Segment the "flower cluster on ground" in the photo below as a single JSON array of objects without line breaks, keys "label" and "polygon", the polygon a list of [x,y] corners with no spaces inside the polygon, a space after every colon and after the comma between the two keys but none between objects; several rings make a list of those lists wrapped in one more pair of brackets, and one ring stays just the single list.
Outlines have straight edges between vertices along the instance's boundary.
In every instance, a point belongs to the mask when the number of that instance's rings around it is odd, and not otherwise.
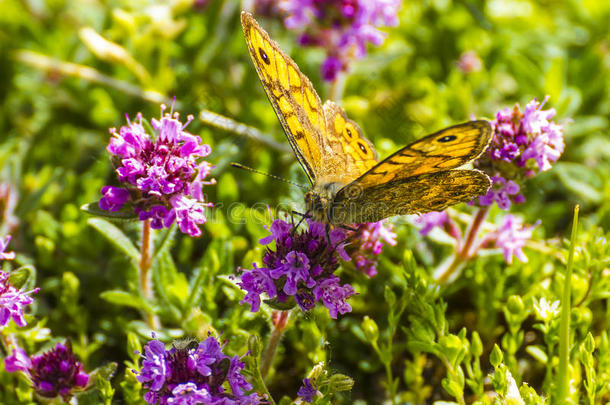
[{"label": "flower cluster on ground", "polygon": [[287,303],[292,297],[303,311],[310,311],[319,300],[328,310],[331,317],[336,318],[339,313],[343,314],[351,311],[351,307],[345,300],[356,293],[350,284],[340,284],[340,278],[333,274],[339,266],[339,257],[347,261],[351,260],[345,250],[346,233],[341,229],[337,228],[327,231],[325,224],[308,221],[308,229],[300,231],[293,228],[293,225],[277,218],[269,229],[272,234],[260,240],[260,244],[267,245],[275,240],[275,249],[268,247],[263,258],[263,268],[253,263],[254,269],[244,270],[238,285],[247,293],[242,302],[250,304],[253,312],[259,311],[262,294],[266,294],[268,298],[279,303]]},{"label": "flower cluster on ground", "polygon": [[28,356],[26,352],[20,348],[13,349],[12,354],[5,358],[5,369],[9,372],[23,372],[30,380],[37,394],[44,397],[51,398],[61,396],[66,402],[76,392],[86,387],[90,376],[84,372],[82,365],[76,358],[69,341],[65,344],[59,343],[52,349],[40,355]]},{"label": "flower cluster on ground", "polygon": [[99,202],[99,208],[112,212],[120,209],[129,201],[140,220],[150,220],[153,228],[158,229],[170,226],[175,220],[182,232],[196,237],[201,234],[200,225],[206,222],[204,209],[213,205],[204,199],[203,186],[213,184],[215,180],[205,180],[213,167],[207,162],[200,159],[211,154],[210,146],[201,143],[201,138],[184,130],[193,119],[190,115],[184,125],[179,119],[178,113],[164,113],[166,107],[162,106],[162,116],[160,120],[152,119],[153,134],[147,133],[142,121],[142,115],[138,114],[135,121],[121,127],[119,131],[111,129],[112,137],[107,148],[108,152],[112,155],[119,181],[125,184],[121,187],[104,186],[101,191],[103,197]]},{"label": "flower cluster on ground", "polygon": [[475,165],[490,175],[492,179],[492,187],[487,194],[478,198],[478,205],[490,205],[495,202],[502,210],[508,210],[512,203],[521,203],[526,201],[520,191],[520,185],[526,179],[540,172],[549,170],[562,154],[565,147],[562,126],[551,120],[556,113],[554,109],[542,110],[548,99],[548,95],[541,104],[536,98],[528,103],[522,112],[518,103],[512,109],[506,108],[498,111],[492,123],[494,132],[491,144],[482,158],[477,161]]},{"label": "flower cluster on ground", "polygon": [[[223,353],[223,347],[215,337],[209,336],[198,344],[195,340],[186,344],[175,345],[166,350],[165,344],[157,339],[153,339],[146,344],[142,358],[142,365],[139,371],[133,370],[146,392],[144,398],[150,405],[189,405],[202,404],[253,405],[261,403],[262,399],[257,393],[247,393],[252,389],[252,385],[248,383],[242,374],[244,364],[238,356],[229,357]],[[224,389],[227,384],[230,390]]]},{"label": "flower cluster on ground", "polygon": [[262,0],[263,6],[259,6],[261,10],[279,11],[284,17],[286,28],[300,30],[299,45],[320,47],[326,50],[326,58],[321,66],[323,80],[333,81],[341,71],[347,71],[351,61],[362,58],[366,53],[366,47],[368,43],[379,46],[383,43],[387,34],[381,31],[379,27],[394,26],[398,24],[397,14],[402,0],[289,0],[279,1],[277,6],[273,7],[268,0]]}]

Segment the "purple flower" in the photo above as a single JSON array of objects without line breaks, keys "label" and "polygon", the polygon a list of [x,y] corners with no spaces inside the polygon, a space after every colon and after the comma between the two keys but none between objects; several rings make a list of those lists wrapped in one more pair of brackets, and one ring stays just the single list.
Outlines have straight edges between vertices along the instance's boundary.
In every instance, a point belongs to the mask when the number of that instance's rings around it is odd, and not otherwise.
[{"label": "purple flower", "polygon": [[0,260],[14,260],[16,256],[16,252],[6,252],[6,250],[12,238],[12,236],[11,235],[7,235],[4,240],[0,237]]},{"label": "purple flower", "polygon": [[130,198],[130,192],[126,189],[110,186],[105,186],[101,188],[101,192],[104,196],[99,202],[100,209],[112,212],[119,210]]},{"label": "purple flower", "polygon": [[12,236],[11,235],[7,235],[5,239],[0,238],[0,260],[11,260],[15,259],[16,255],[15,252],[6,252],[6,250],[12,238]]},{"label": "purple flower", "polygon": [[284,23],[288,29],[298,29],[302,31],[299,41],[301,45],[316,46],[324,48],[327,52],[327,57],[321,68],[324,80],[330,81],[335,80],[338,73],[347,69],[350,60],[362,58],[366,53],[366,45],[370,43],[376,46],[382,45],[386,36],[378,27],[389,26],[394,26],[398,24],[397,13],[402,0],[287,0],[279,4],[285,15]]},{"label": "purple flower", "polygon": [[211,151],[210,146],[201,144],[201,138],[184,130],[193,119],[190,115],[185,124],[180,123],[178,113],[163,115],[160,120],[152,119],[153,134],[148,134],[142,124],[142,115],[138,113],[136,121],[120,128],[118,134],[115,129],[111,129],[112,137],[106,150],[113,155],[119,181],[125,183],[123,187],[104,186],[101,191],[104,196],[99,203],[101,210],[116,211],[129,202],[140,220],[150,220],[153,228],[157,229],[171,226],[175,220],[181,231],[192,236],[201,236],[200,225],[206,222],[204,208],[213,206],[204,199],[203,186],[215,184],[214,180],[205,181],[212,167],[209,163],[200,159],[209,155]]},{"label": "purple flower", "polygon": [[367,223],[358,225],[356,231],[347,231],[349,243],[346,249],[350,257],[352,258],[357,269],[362,271],[370,277],[377,275],[377,260],[383,249],[384,242],[391,246],[396,245],[396,234],[392,231],[393,227],[391,223],[386,224],[386,220],[382,220],[374,223]]},{"label": "purple flower", "polygon": [[[163,343],[155,339],[151,340],[145,347],[141,371],[134,371],[146,392],[144,398],[149,404],[160,405],[233,404],[259,404],[262,399],[257,393],[245,394],[244,391],[249,391],[253,388],[245,379],[241,373],[244,367],[238,356],[228,357],[222,351],[222,347],[215,337],[210,336],[198,344],[193,340],[174,345],[168,351]],[[227,391],[226,386],[230,387],[231,391]]]},{"label": "purple flower", "polygon": [[319,391],[315,388],[313,386],[309,378],[304,378],[302,386],[298,389],[297,395],[302,398],[302,400],[309,403],[313,403],[314,397],[319,395]]},{"label": "purple flower", "polygon": [[199,389],[195,383],[190,382],[177,385],[172,391],[172,396],[168,398],[166,403],[169,405],[193,405],[210,403],[211,398],[210,394],[205,387]]},{"label": "purple flower", "polygon": [[23,310],[25,306],[32,303],[33,299],[30,295],[38,292],[40,288],[36,288],[30,291],[24,292],[17,289],[13,286],[9,284],[9,274],[0,270],[0,330],[7,326],[11,318],[20,327],[26,326],[26,322],[23,315]]},{"label": "purple flower", "polygon": [[478,197],[480,206],[492,205],[495,201],[500,209],[507,210],[511,207],[511,202],[520,203],[525,201],[524,197],[520,194],[518,194],[520,188],[518,184],[511,180],[507,180],[499,176],[492,176],[492,186],[488,191],[486,195]]},{"label": "purple flower", "polygon": [[420,215],[414,219],[414,223],[422,228],[418,231],[422,236],[426,236],[436,227],[442,227],[449,221],[449,217],[446,211],[440,212],[431,212],[424,214]]},{"label": "purple flower", "polygon": [[[304,312],[313,308],[316,302],[321,300],[334,318],[338,312],[345,313],[352,309],[343,301],[354,293],[350,285],[344,285],[341,289],[343,298],[333,299],[326,292],[332,283],[339,279],[333,275],[339,264],[339,257],[345,260],[351,260],[345,249],[346,233],[341,229],[334,229],[328,232],[324,224],[308,221],[308,229],[297,233],[291,225],[282,220],[275,220],[269,229],[272,234],[261,239],[259,243],[266,245],[275,240],[275,250],[268,247],[263,258],[263,267],[259,267],[255,263],[253,269],[244,271],[238,284],[247,293],[241,303],[249,303],[254,313],[260,309],[261,295],[265,294],[278,303],[286,303],[292,296]],[[372,240],[382,235],[391,239],[390,234],[382,227],[377,229],[378,235],[368,237]],[[379,246],[371,242],[371,251],[379,250]]]},{"label": "purple flower", "polygon": [[505,260],[508,264],[512,264],[513,255],[523,262],[527,262],[528,260],[522,249],[525,244],[531,237],[534,229],[538,224],[531,226],[524,226],[519,218],[509,214],[503,218],[503,221],[496,233],[495,247],[502,248]]},{"label": "purple flower", "polygon": [[342,286],[339,283],[339,278],[335,276],[332,276],[318,283],[313,290],[315,299],[318,300],[322,300],[323,304],[327,307],[331,318],[336,319],[338,314],[339,313],[343,314],[351,311],[351,307],[345,300],[356,293],[349,283]]},{"label": "purple flower", "polygon": [[27,375],[31,381],[37,393],[43,397],[52,398],[60,396],[67,402],[74,392],[74,391],[85,387],[89,380],[89,376],[82,370],[82,364],[78,362],[72,350],[69,340],[66,345],[59,343],[52,349],[38,356],[32,356],[30,359],[25,352],[21,348],[13,349],[13,354],[5,359],[5,369],[9,372],[21,371]]},{"label": "purple flower", "polygon": [[494,183],[487,195],[479,198],[479,205],[489,205],[495,202],[503,209],[508,209],[512,203],[523,202],[525,197],[518,194],[520,183],[539,172],[549,170],[560,157],[565,147],[562,127],[550,120],[555,114],[555,109],[543,110],[542,108],[548,99],[548,95],[541,104],[535,99],[528,103],[522,112],[518,104],[512,109],[505,108],[497,112],[493,122],[494,134],[485,156],[476,162],[475,166],[483,170],[494,178]]}]

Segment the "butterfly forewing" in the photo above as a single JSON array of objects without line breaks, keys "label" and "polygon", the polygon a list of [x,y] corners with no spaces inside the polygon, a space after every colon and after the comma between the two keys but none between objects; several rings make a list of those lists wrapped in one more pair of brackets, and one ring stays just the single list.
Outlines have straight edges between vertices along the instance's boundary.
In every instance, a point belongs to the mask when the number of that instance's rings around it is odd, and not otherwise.
[{"label": "butterfly forewing", "polygon": [[306,172],[311,182],[314,183],[327,151],[323,149],[326,129],[326,123],[321,101],[307,77],[301,73],[295,62],[281,50],[278,44],[270,38],[266,32],[262,29],[250,14],[242,11],[241,18],[242,26],[249,52],[259,77],[298,160]]},{"label": "butterfly forewing", "polygon": [[447,128],[418,140],[401,149],[380,162],[347,187],[356,186],[360,189],[380,184],[385,184],[395,180],[422,174],[444,171],[460,167],[478,157],[483,153],[490,141],[492,133],[490,122],[483,120],[468,122]]},{"label": "butterfly forewing", "polygon": [[488,176],[477,170],[450,170],[434,173],[429,173],[393,180],[387,183],[376,184],[368,187],[364,187],[357,191],[355,187],[341,189],[335,197],[331,213],[332,224],[346,224],[370,222],[375,222],[390,216],[441,211],[454,204],[470,201],[479,195],[485,194],[490,186],[490,180]]}]

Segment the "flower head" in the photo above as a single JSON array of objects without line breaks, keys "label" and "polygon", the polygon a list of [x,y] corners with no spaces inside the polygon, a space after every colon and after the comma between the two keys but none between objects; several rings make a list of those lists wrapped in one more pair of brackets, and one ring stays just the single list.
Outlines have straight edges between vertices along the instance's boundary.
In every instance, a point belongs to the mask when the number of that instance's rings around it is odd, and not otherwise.
[{"label": "flower head", "polygon": [[518,104],[512,109],[506,108],[497,112],[493,125],[494,133],[491,143],[484,156],[477,161],[475,165],[489,174],[494,181],[493,187],[486,196],[479,198],[479,204],[486,205],[496,202],[501,209],[508,209],[512,203],[523,202],[525,198],[518,193],[520,182],[540,172],[549,170],[561,155],[565,147],[563,136],[563,127],[550,120],[555,114],[555,109],[543,110],[542,108],[548,99],[548,95],[541,104],[535,99],[528,103],[522,112]]},{"label": "flower head", "polygon": [[426,236],[436,227],[442,227],[449,221],[449,217],[446,211],[437,212],[433,211],[417,216],[414,221],[415,224],[420,227],[419,232],[422,236]]},{"label": "flower head", "polygon": [[39,288],[24,292],[17,289],[9,283],[9,274],[0,270],[0,330],[7,326],[11,318],[20,327],[26,326],[26,322],[23,315],[23,310],[25,306],[32,303],[33,299],[30,295],[38,292]]},{"label": "flower head", "polygon": [[331,317],[335,318],[338,313],[346,313],[352,309],[344,300],[356,292],[347,284],[341,286],[333,272],[339,267],[338,257],[350,260],[345,250],[344,243],[346,236],[342,229],[333,229],[327,233],[325,225],[308,220],[308,229],[297,233],[290,224],[278,219],[273,222],[270,228],[271,235],[261,239],[260,243],[266,245],[275,240],[275,250],[268,248],[263,258],[263,267],[258,267],[255,263],[253,269],[244,271],[238,284],[247,293],[241,303],[249,303],[253,312],[260,308],[261,295],[265,294],[279,303],[286,303],[292,296],[304,312],[312,309],[317,301],[321,301],[329,310]]},{"label": "flower head", "polygon": [[358,225],[355,231],[347,231],[347,239],[349,243],[346,248],[348,255],[352,258],[357,269],[362,271],[369,276],[373,276],[377,274],[377,259],[383,250],[384,242],[391,246],[396,245],[396,235],[393,231],[393,227],[391,223],[386,223],[386,219],[373,223],[366,223]]},{"label": "flower head", "polygon": [[300,45],[323,47],[328,55],[321,68],[323,78],[328,81],[334,80],[339,72],[347,69],[350,60],[362,58],[366,53],[366,47],[368,43],[379,46],[384,42],[386,35],[378,27],[389,26],[394,26],[398,24],[397,13],[402,0],[287,0],[280,3],[280,7],[285,17],[284,22],[287,28],[301,30],[299,41]]},{"label": "flower head", "polygon": [[301,397],[304,402],[313,403],[314,397],[319,395],[319,391],[313,386],[309,378],[304,378],[302,386],[299,389],[297,393],[298,396]]},{"label": "flower head", "polygon": [[78,362],[72,350],[69,340],[67,344],[58,343],[54,348],[38,356],[29,357],[21,348],[13,349],[13,354],[5,359],[5,369],[9,372],[13,372],[20,371],[28,375],[37,393],[43,397],[52,398],[59,396],[67,400],[71,397],[75,390],[84,388],[87,384],[90,376],[83,371],[82,364]]},{"label": "flower head", "polygon": [[185,129],[194,117],[189,116],[185,124],[179,121],[178,113],[163,115],[160,120],[152,119],[153,134],[147,133],[142,123],[142,115],[139,113],[135,122],[129,122],[118,131],[111,129],[112,137],[107,148],[108,152],[113,156],[119,181],[124,183],[123,187],[104,186],[101,191],[103,196],[99,203],[101,210],[116,211],[122,208],[126,203],[131,202],[140,220],[150,220],[152,227],[157,229],[170,226],[176,220],[181,231],[192,236],[198,236],[202,233],[198,226],[206,222],[203,208],[213,206],[204,200],[203,185],[215,184],[214,180],[204,181],[212,167],[209,163],[200,159],[209,155],[211,151],[210,147],[201,143],[200,137],[187,133]]},{"label": "flower head", "polygon": [[512,264],[513,256],[526,263],[528,260],[522,249],[525,244],[531,237],[534,229],[537,225],[529,226],[524,226],[520,219],[508,213],[503,219],[502,223],[496,232],[495,245],[503,250],[505,260],[508,264]]},{"label": "flower head", "polygon": [[[145,346],[141,371],[134,371],[146,391],[145,399],[149,404],[162,405],[228,404],[226,405],[256,404],[260,403],[261,397],[254,393],[248,395],[243,392],[253,389],[240,372],[244,367],[238,356],[228,357],[222,351],[222,347],[215,337],[210,336],[201,342],[192,341],[185,344],[175,345],[168,351],[163,343],[156,339],[152,340]],[[229,393],[223,385],[226,381],[231,389]]]}]

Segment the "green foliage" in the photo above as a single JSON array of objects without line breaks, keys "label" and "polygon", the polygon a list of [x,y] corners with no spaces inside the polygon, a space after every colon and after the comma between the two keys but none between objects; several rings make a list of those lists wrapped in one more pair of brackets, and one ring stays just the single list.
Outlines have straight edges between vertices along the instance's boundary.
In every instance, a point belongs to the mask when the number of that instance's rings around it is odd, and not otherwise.
[{"label": "green foliage", "polygon": [[[467,264],[451,284],[438,285],[432,271],[455,250],[443,233],[422,237],[408,220],[396,219],[397,246],[386,246],[373,279],[345,265],[340,274],[359,294],[349,299],[354,311],[332,321],[323,308],[294,316],[282,337],[267,377],[260,374],[261,358],[273,329],[271,301],[256,314],[240,303],[245,293],[236,285],[239,267],[248,268],[260,260],[265,248],[258,243],[271,221],[266,206],[303,212],[302,191],[266,177],[231,168],[233,160],[304,184],[307,180],[291,154],[249,59],[238,20],[241,1],[213,0],[201,11],[192,1],[146,2],[17,1],[3,0],[0,25],[0,236],[13,235],[9,249],[18,252],[16,261],[1,263],[12,284],[23,290],[41,287],[21,329],[12,322],[1,331],[3,358],[11,354],[12,338],[29,353],[39,353],[68,338],[91,378],[90,387],[75,398],[82,404],[145,404],[141,387],[132,370],[140,367],[138,354],[153,332],[163,341],[221,332],[228,354],[244,355],[248,380],[274,404],[292,404],[303,378],[309,377],[320,392],[316,404],[414,403],[545,404],[554,401],[560,378],[566,378],[571,402],[594,404],[610,402],[610,274],[610,37],[610,3],[601,1],[404,1],[399,26],[390,29],[386,43],[349,68],[342,104],[384,156],[422,135],[477,115],[491,117],[497,110],[547,95],[560,123],[565,124],[566,150],[554,168],[531,179],[523,191],[527,202],[511,207],[529,223],[542,222],[524,249],[529,261],[507,264],[493,248]],[[198,117],[188,128],[211,146],[216,186],[205,188],[207,200],[214,202],[201,238],[188,238],[173,228],[151,232],[150,269],[142,281],[142,226],[130,213],[101,211],[97,206],[102,185],[117,183],[107,152],[108,128],[124,125],[123,114],[158,117],[160,103],[170,104],[176,96],[175,110]],[[318,75],[322,54],[295,46],[295,35],[271,18],[260,21],[291,55],[324,97],[329,90]],[[0,404],[39,404],[25,377],[0,371]],[[567,271],[572,211],[577,202],[581,207],[581,224],[575,241],[572,272]],[[211,111],[258,130],[252,137],[204,117]],[[458,68],[457,61],[471,50],[482,62],[481,70],[468,72]],[[562,311],[569,317],[567,355],[560,350]],[[461,205],[456,217],[462,226],[471,223],[473,208]],[[493,207],[485,226],[492,227],[505,213]],[[571,305],[565,306],[564,286],[571,286]],[[561,356],[567,361],[565,371],[558,370]]]}]

